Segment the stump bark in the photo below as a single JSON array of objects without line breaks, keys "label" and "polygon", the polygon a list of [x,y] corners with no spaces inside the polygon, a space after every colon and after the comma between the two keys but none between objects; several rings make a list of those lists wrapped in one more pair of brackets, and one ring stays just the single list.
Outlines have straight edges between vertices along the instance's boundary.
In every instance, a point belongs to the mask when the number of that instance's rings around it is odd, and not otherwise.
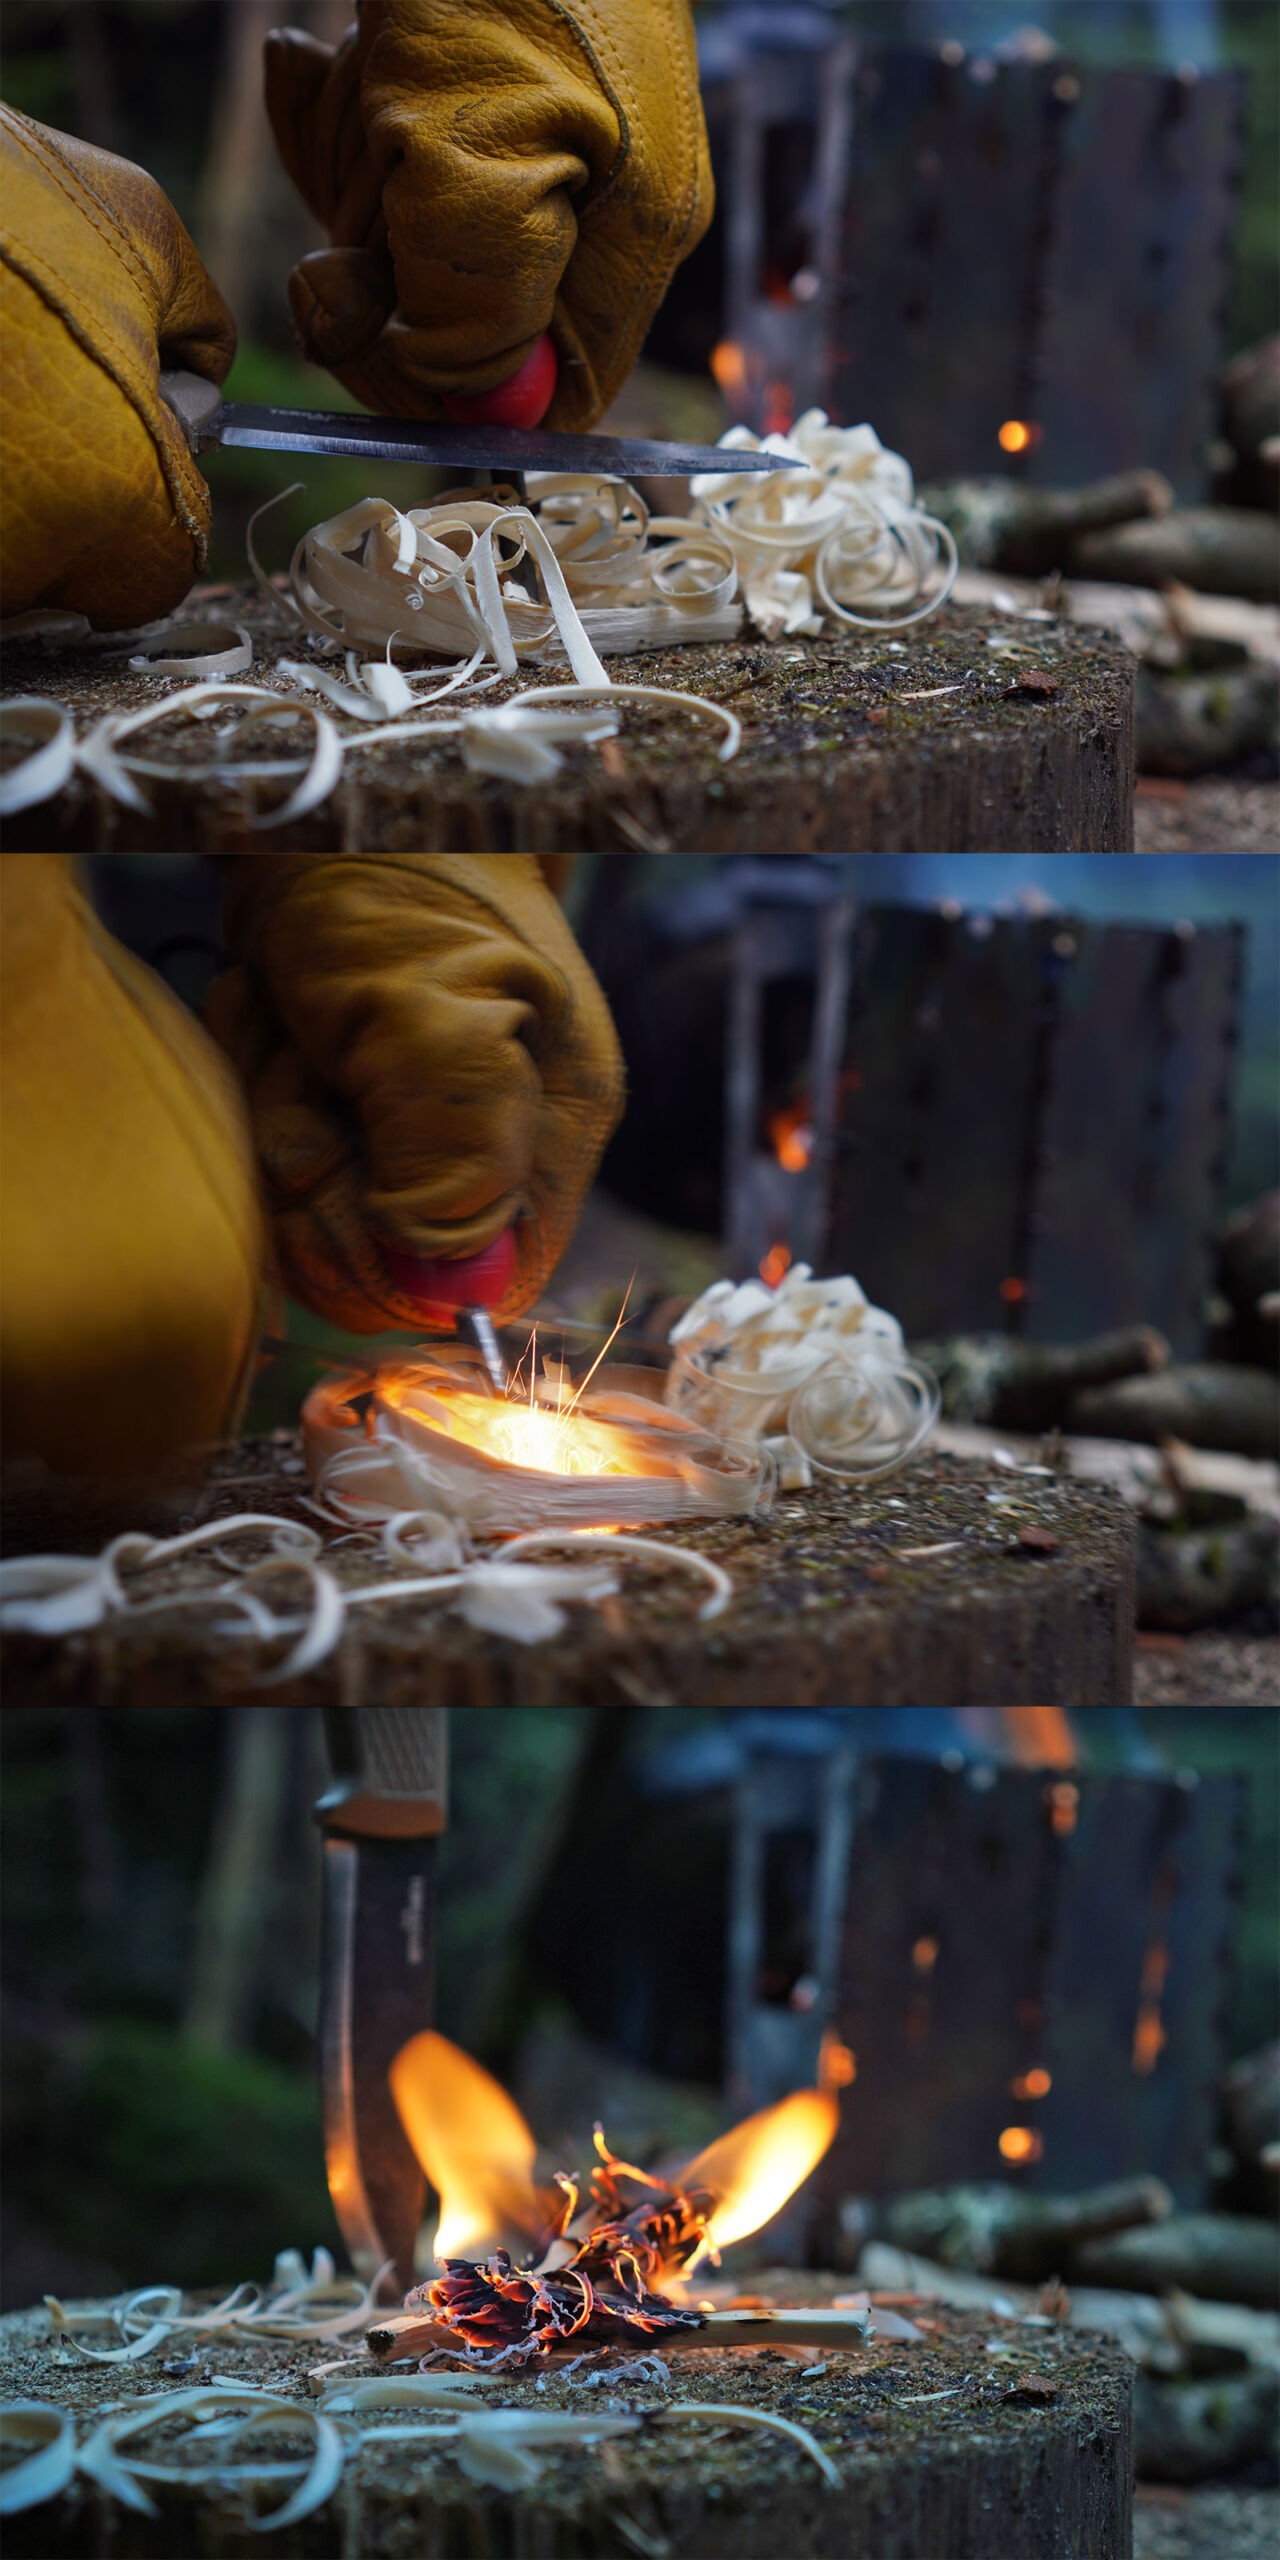
[{"label": "stump bark", "polygon": [[[835,2489],[798,2445],[760,2427],[721,2427],[716,2420],[647,2426],[598,2450],[551,2450],[537,2486],[511,2493],[471,2484],[439,2443],[368,2446],[350,2457],[329,2505],[270,2539],[284,2560],[563,2560],[803,2560],[842,2560],[865,2551],[882,2560],[1131,2560],[1132,2540],[1131,2361],[1111,2340],[1077,2331],[1038,2329],[928,2304],[920,2340],[873,2339],[853,2353],[692,2350],[670,2358],[669,2381],[620,2378],[611,2392],[543,2376],[507,2382],[485,2404],[575,2411],[619,2408],[646,2418],[683,2401],[737,2404],[790,2417],[814,2434],[842,2476]],[[250,2524],[252,2491],[148,2484],[162,2511],[155,2521],[129,2511],[81,2476],[56,2499],[10,2519],[5,2560],[171,2560],[180,2549],[210,2560],[248,2560],[264,2548]],[[42,2399],[75,2410],[81,2443],[100,2404],[167,2386],[152,2357],[130,2366],[61,2366],[42,2311],[0,2321],[0,2395]],[[219,2338],[185,2383],[207,2370],[305,2398],[306,2369],[333,2351],[227,2347]],[[257,2458],[295,2454],[298,2440],[261,2435]],[[787,2299],[812,2298],[834,2284],[794,2278]],[[282,2497],[280,2484],[257,2493],[262,2514]]]},{"label": "stump bark", "polygon": [[[255,1638],[211,1634],[212,1609],[159,1610],[61,1639],[9,1635],[0,1657],[10,1704],[150,1705],[246,1703],[517,1706],[622,1703],[756,1706],[1129,1703],[1133,1625],[1133,1524],[1125,1505],[1107,1486],[1002,1472],[986,1461],[925,1454],[900,1474],[862,1489],[819,1477],[811,1491],[779,1496],[769,1517],[655,1528],[654,1534],[722,1562],[735,1584],[731,1607],[708,1623],[695,1615],[704,1593],[686,1575],[620,1566],[621,1592],[599,1609],[576,1609],[560,1637],[530,1646],[473,1630],[434,1595],[351,1612],[336,1652],[299,1681],[262,1686],[266,1662]],[[199,1510],[204,1519],[253,1508],[302,1518],[290,1443],[278,1437],[229,1450]],[[209,1588],[223,1569],[182,1558],[148,1576],[148,1596]],[[325,1557],[340,1582],[370,1582],[377,1570],[340,1546]],[[9,1553],[36,1545],[11,1518]]]},{"label": "stump bark", "polygon": [[[284,834],[262,834],[253,821],[280,805],[290,784],[280,779],[208,782],[183,769],[208,760],[208,732],[188,727],[144,731],[139,748],[172,768],[172,779],[146,776],[147,816],[122,807],[80,772],[61,793],[10,820],[10,849],[254,851],[281,845],[320,850],[583,851],[1127,851],[1133,849],[1133,657],[1108,633],[951,607],[900,636],[844,631],[815,638],[692,645],[609,660],[612,678],[696,692],[732,708],[744,726],[741,750],[729,764],[717,760],[722,730],[693,712],[629,709],[620,741],[572,750],[551,782],[525,787],[467,771],[455,739],[421,738],[355,750],[332,797]],[[74,712],[80,735],[94,719],[159,701],[182,682],[130,670],[126,656],[79,650],[52,657],[13,644],[5,670],[8,693],[48,695]],[[280,684],[274,662],[300,645],[281,608],[248,591],[219,597],[211,612],[245,623],[257,645],[251,681]],[[527,670],[519,685],[558,680],[553,671]],[[507,683],[484,697],[490,707],[518,688]]]}]

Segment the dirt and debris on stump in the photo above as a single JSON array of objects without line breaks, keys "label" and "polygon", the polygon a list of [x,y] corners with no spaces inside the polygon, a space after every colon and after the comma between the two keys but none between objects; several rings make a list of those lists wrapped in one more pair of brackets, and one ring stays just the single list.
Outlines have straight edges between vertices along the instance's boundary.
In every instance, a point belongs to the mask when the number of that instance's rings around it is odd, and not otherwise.
[{"label": "dirt and debris on stump", "polygon": [[[485,2407],[643,2416],[689,2401],[734,2404],[787,2417],[807,2428],[842,2475],[840,2489],[829,2486],[801,2447],[775,2432],[707,2421],[615,2439],[596,2449],[549,2448],[538,2486],[514,2494],[478,2487],[462,2476],[448,2445],[400,2442],[368,2447],[350,2462],[329,2506],[272,2537],[278,2560],[493,2560],[723,2560],[837,2560],[864,2550],[894,2560],[1130,2560],[1132,2365],[1112,2342],[1077,2332],[1030,2327],[928,2305],[922,2340],[872,2339],[854,2351],[688,2350],[667,2359],[669,2380],[623,2377],[595,2388],[541,2368],[485,2394]],[[5,2560],[81,2560],[108,2550],[115,2560],[170,2560],[178,2547],[211,2560],[243,2560],[263,2546],[247,2522],[253,2490],[151,2488],[164,2510],[158,2524],[125,2510],[81,2478],[57,2500],[10,2520]],[[163,2387],[162,2356],[123,2367],[84,2364],[50,2334],[43,2310],[0,2320],[0,2396],[50,2401],[76,2414],[80,2438],[101,2407]],[[306,2372],[332,2350],[215,2340],[174,2388],[215,2373],[307,2399]],[[838,2279],[791,2278],[791,2300],[830,2300]],[[297,2456],[297,2440],[263,2433],[253,2447],[259,2459]]]},{"label": "dirt and debris on stump", "polygon": [[[745,733],[736,759],[720,763],[721,725],[682,708],[630,707],[617,752],[570,749],[560,774],[532,789],[466,771],[455,739],[421,737],[354,749],[332,797],[289,830],[289,845],[315,850],[648,851],[1131,851],[1134,835],[1133,657],[1108,633],[949,606],[901,636],[834,630],[813,638],[696,643],[609,659],[612,680],[699,693],[734,710]],[[264,843],[253,821],[281,802],[282,781],[202,781],[183,771],[194,759],[190,732],[160,727],[145,732],[148,761],[173,766],[173,782],[147,774],[148,817],[120,807],[84,775],[12,821],[9,842],[16,849],[246,851]],[[100,646],[55,654],[14,646],[6,670],[13,693],[50,696],[72,712],[81,731],[98,718],[159,703],[184,681],[139,672]],[[256,645],[250,680],[314,705],[316,696],[291,692],[276,663],[305,645],[281,606],[252,589],[218,597],[217,618],[242,622]],[[560,681],[570,670],[524,668],[483,697],[489,710],[526,686]]]},{"label": "dirt and debris on stump", "polygon": [[[80,1637],[8,1636],[2,1656],[10,1702],[90,1705],[199,1703],[513,1705],[626,1703],[726,1705],[1128,1703],[1132,1694],[1133,1516],[1108,1486],[1015,1474],[981,1463],[927,1452],[898,1474],[862,1487],[820,1477],[806,1493],[779,1496],[769,1516],[657,1526],[652,1534],[723,1564],[735,1585],[730,1608],[708,1623],[695,1616],[702,1596],[683,1573],[619,1567],[622,1592],[602,1610],[578,1610],[560,1638],[529,1646],[473,1630],[435,1594],[351,1613],[334,1655],[298,1680],[261,1688],[262,1653],[252,1635],[212,1634],[208,1608],[120,1616]],[[201,1522],[252,1508],[303,1519],[297,1437],[280,1433],[228,1449],[198,1509]],[[149,1600],[206,1589],[225,1575],[197,1551],[147,1573]],[[349,1545],[328,1547],[323,1560],[344,1586],[389,1577]],[[11,1523],[10,1552],[26,1543]]]}]

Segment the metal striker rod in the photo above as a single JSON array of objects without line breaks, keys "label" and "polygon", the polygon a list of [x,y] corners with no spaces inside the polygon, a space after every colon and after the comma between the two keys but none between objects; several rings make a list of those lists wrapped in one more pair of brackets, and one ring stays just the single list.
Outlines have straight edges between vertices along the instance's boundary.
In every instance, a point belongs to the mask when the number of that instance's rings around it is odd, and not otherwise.
[{"label": "metal striker rod", "polygon": [[506,1398],[510,1391],[510,1380],[488,1311],[482,1305],[462,1309],[457,1316],[457,1332],[481,1354],[494,1395]]}]

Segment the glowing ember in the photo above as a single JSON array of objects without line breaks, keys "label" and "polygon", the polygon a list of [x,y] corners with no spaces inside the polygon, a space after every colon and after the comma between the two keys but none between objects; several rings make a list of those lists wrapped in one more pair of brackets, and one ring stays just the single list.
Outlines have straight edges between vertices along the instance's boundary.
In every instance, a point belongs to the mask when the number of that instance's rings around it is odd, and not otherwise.
[{"label": "glowing ember", "polygon": [[1040,442],[1041,430],[1035,423],[1016,419],[1003,422],[998,430],[997,440],[1003,451],[1010,454],[1017,454],[1027,451]]},{"label": "glowing ember", "polygon": [[759,1264],[759,1276],[770,1288],[776,1288],[791,1266],[792,1258],[789,1246],[779,1239],[769,1247]]},{"label": "glowing ember", "polygon": [[[427,2033],[404,2047],[391,2068],[391,2087],[406,2133],[442,2201],[437,2250],[444,2271],[407,2296],[407,2307],[458,2340],[458,2354],[490,2365],[518,2363],[580,2336],[602,2346],[641,2332],[698,2327],[703,2316],[656,2289],[686,2277],[702,2260],[771,2219],[822,2157],[835,2133],[839,2109],[831,2090],[803,2090],[749,2119],[701,2153],[672,2185],[614,2156],[596,2127],[597,2162],[582,2200],[577,2179],[557,2172],[554,2191],[532,2182],[533,2139],[513,2103],[487,2073],[437,2035]],[[477,2264],[451,2250],[486,2244],[513,2224],[533,2241],[528,2265],[517,2267],[504,2247]]]},{"label": "glowing ember", "polygon": [[814,1135],[808,1103],[802,1102],[770,1115],[767,1123],[768,1135],[779,1163],[789,1172],[804,1171],[811,1161]]}]

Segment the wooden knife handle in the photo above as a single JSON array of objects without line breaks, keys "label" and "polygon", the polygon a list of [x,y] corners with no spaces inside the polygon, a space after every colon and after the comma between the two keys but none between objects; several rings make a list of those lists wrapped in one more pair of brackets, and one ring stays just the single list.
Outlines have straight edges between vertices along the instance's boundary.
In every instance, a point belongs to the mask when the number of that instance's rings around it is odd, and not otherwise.
[{"label": "wooden knife handle", "polygon": [[358,1837],[402,1838],[425,1837],[444,1831],[447,1820],[447,1710],[440,1708],[324,1709],[333,1783],[316,1807],[316,1817],[327,1831]]}]

